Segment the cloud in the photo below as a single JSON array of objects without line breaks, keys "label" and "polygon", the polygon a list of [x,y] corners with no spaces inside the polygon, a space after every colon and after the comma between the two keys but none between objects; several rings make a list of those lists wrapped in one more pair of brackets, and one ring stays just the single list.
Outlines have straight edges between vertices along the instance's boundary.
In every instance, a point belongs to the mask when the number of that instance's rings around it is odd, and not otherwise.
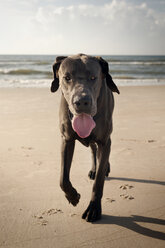
[{"label": "cloud", "polygon": [[61,38],[61,47],[66,51],[72,50],[74,51],[79,49],[84,46],[90,52],[96,53],[98,45],[100,44],[103,47],[99,50],[104,53],[106,48],[111,53],[124,50],[127,51],[130,45],[135,46],[135,48],[139,47],[139,53],[143,44],[137,44],[143,42],[147,46],[151,38],[154,38],[156,43],[158,37],[162,39],[161,33],[165,26],[165,18],[163,14],[161,15],[155,10],[148,7],[146,3],[136,4],[122,0],[114,0],[110,2],[102,5],[83,4],[57,7],[53,6],[40,7],[31,21],[37,22],[37,29],[40,25],[40,31],[48,35],[55,37],[59,35]]},{"label": "cloud", "polygon": [[[134,53],[165,53],[164,43],[165,43],[164,31],[165,25],[165,17],[163,11],[157,7],[155,8],[148,4],[148,0],[144,1],[117,0],[95,1],[67,1],[69,4],[66,5],[66,1],[53,0],[41,1],[36,0],[30,1],[12,1],[16,3],[16,7],[10,8],[10,13],[15,13],[15,18],[9,20],[5,19],[5,15],[2,17],[6,20],[6,24],[12,28],[9,28],[19,36],[13,38],[13,43],[15,40],[15,48],[34,53],[70,53],[83,52],[99,54],[100,53],[123,54]],[[6,0],[5,4],[8,5],[10,1]],[[93,5],[92,2],[98,3]]]},{"label": "cloud", "polygon": [[58,7],[49,5],[45,7],[39,7],[35,17],[42,25],[46,22],[52,22],[57,20],[61,16],[63,18],[68,18],[68,20],[73,19],[73,15],[76,19],[87,17],[85,18],[98,18],[102,21],[106,21],[102,24],[111,24],[114,22],[118,24],[121,24],[129,22],[129,26],[132,26],[144,23],[144,24],[148,22],[151,26],[155,23],[159,24],[161,22],[164,26],[165,17],[163,14],[161,15],[154,10],[149,8],[146,3],[136,4],[122,0],[114,0],[110,2],[103,5],[96,5],[86,4],[74,5],[63,7],[64,6]]}]

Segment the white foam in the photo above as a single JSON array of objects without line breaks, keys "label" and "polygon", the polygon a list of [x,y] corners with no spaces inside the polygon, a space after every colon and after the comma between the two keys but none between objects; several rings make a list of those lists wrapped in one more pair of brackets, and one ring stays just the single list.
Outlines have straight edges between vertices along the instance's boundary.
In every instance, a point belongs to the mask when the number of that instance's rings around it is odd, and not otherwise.
[{"label": "white foam", "polygon": [[115,81],[116,85],[121,86],[145,86],[149,85],[147,86],[152,85],[165,85],[165,79],[114,79],[114,83]]},{"label": "white foam", "polygon": [[22,87],[20,88],[24,87],[26,88],[35,87],[50,87],[51,83],[51,80],[49,79],[0,79],[0,87],[2,88],[6,88],[10,87],[15,88]]},{"label": "white foam", "polygon": [[[21,88],[25,87],[26,88],[34,87],[38,88],[43,87],[50,87],[51,85],[51,79],[9,79],[5,78],[7,79],[0,79],[0,88],[6,88],[10,87],[15,88],[21,87]],[[156,85],[165,85],[165,79],[114,79],[115,84],[118,86],[139,86]]]}]

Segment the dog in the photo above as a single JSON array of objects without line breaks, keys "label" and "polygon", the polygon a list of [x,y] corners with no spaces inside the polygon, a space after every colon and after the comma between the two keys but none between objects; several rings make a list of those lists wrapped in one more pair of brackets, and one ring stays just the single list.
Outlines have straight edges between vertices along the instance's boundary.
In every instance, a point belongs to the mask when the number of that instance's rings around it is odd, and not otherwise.
[{"label": "dog", "polygon": [[62,135],[61,158],[61,167],[60,186],[65,193],[67,199],[74,207],[79,203],[80,195],[72,185],[70,181],[70,171],[75,144],[75,140],[79,141],[84,145],[91,148],[93,160],[91,169],[88,174],[90,178],[94,180],[92,195],[91,199],[87,208],[81,217],[88,222],[93,222],[99,220],[101,217],[102,210],[101,205],[101,200],[103,193],[103,189],[105,177],[109,175],[110,169],[109,158],[111,146],[111,141],[110,136],[112,132],[112,117],[114,106],[114,101],[113,92],[120,93],[111,76],[109,73],[109,67],[107,62],[101,57],[96,57],[82,54],[71,56],[58,56],[53,66],[54,79],[51,85],[51,92],[56,92],[60,86],[62,92],[61,97],[59,121],[60,121],[60,130]]}]

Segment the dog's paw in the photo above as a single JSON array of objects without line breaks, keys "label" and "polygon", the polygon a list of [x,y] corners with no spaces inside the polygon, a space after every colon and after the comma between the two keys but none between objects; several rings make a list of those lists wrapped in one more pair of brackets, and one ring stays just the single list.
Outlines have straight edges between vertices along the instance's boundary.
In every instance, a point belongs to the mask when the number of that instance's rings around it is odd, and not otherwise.
[{"label": "dog's paw", "polygon": [[85,211],[82,216],[83,219],[86,219],[87,222],[94,222],[100,219],[101,219],[101,200],[96,200],[98,201],[91,201],[88,207]]},{"label": "dog's paw", "polygon": [[70,203],[74,206],[76,206],[79,202],[80,198],[80,194],[78,193],[77,192],[74,188],[71,193],[65,194],[65,196],[69,202]]},{"label": "dog's paw", "polygon": [[92,180],[94,180],[95,179],[96,171],[94,171],[90,170],[88,174],[88,177]]}]

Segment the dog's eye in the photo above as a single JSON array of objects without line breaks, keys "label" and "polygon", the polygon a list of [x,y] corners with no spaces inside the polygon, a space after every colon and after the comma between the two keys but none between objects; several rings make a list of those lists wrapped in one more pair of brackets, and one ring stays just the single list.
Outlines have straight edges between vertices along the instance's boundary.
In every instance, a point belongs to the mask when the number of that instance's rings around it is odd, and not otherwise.
[{"label": "dog's eye", "polygon": [[93,81],[97,79],[96,78],[95,76],[91,76],[90,79],[91,80]]},{"label": "dog's eye", "polygon": [[72,78],[68,75],[64,77],[66,78],[65,79],[66,81],[70,81],[71,79]]}]

